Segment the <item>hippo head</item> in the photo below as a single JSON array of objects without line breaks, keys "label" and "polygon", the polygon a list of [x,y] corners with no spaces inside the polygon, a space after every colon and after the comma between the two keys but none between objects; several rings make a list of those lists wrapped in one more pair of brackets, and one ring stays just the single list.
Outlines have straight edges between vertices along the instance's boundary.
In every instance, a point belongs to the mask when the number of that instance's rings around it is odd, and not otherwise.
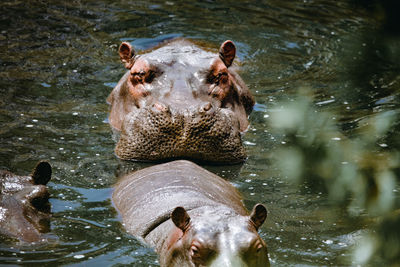
[{"label": "hippo head", "polygon": [[119,52],[120,57],[125,66],[129,71],[123,76],[108,98],[111,108],[109,121],[113,128],[120,132],[120,138],[115,150],[118,157],[128,160],[153,161],[177,158],[187,158],[195,160],[219,163],[236,163],[244,161],[246,156],[241,140],[241,135],[248,127],[248,117],[254,104],[254,99],[249,90],[240,77],[233,69],[232,64],[235,57],[236,49],[233,41],[225,41],[221,46],[218,54],[207,51],[185,40],[179,39],[159,47],[148,53],[137,56],[132,46],[125,42],[120,45]]},{"label": "hippo head", "polygon": [[0,232],[8,236],[14,237],[22,241],[29,242],[41,241],[41,233],[49,231],[50,206],[49,199],[49,193],[46,186],[51,177],[51,167],[49,163],[43,161],[38,163],[34,169],[31,176],[18,176],[6,171],[0,171],[0,188],[1,192],[0,199]]},{"label": "hippo head", "polygon": [[241,216],[231,210],[224,209],[202,212],[201,216],[192,212],[193,220],[191,218],[183,207],[178,207],[171,213],[171,218],[176,227],[176,231],[166,243],[166,252],[160,256],[160,262],[161,266],[214,266],[225,267],[254,266],[269,266],[268,254],[266,245],[257,232],[258,228],[262,225],[267,216],[267,210],[262,204],[256,204],[250,216]]}]

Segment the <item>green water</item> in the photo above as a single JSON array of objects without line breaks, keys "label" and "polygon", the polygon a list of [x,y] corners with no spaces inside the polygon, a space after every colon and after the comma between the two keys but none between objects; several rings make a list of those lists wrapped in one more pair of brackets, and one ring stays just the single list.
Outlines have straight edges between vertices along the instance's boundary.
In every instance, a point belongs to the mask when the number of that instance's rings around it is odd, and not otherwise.
[{"label": "green water", "polygon": [[[282,142],[268,132],[267,121],[280,99],[289,99],[302,86],[310,87],[315,95],[318,108],[337,111],[340,115],[339,124],[347,133],[357,127],[357,121],[377,110],[391,108],[399,94],[390,89],[398,74],[389,69],[376,75],[377,82],[384,90],[360,93],[354,81],[347,76],[351,60],[359,62],[369,44],[365,38],[367,32],[375,33],[378,24],[368,12],[345,1],[190,1],[6,1],[0,3],[0,168],[27,175],[39,159],[49,160],[53,167],[53,178],[49,184],[53,214],[48,243],[30,246],[21,246],[5,239],[0,245],[0,265],[54,266],[58,265],[77,266],[157,266],[157,256],[152,250],[125,233],[110,199],[112,186],[120,174],[145,165],[120,162],[113,153],[114,143],[107,120],[108,108],[105,99],[124,72],[117,54],[117,47],[123,41],[130,41],[137,50],[146,49],[172,37],[186,37],[205,41],[216,47],[226,39],[231,39],[236,43],[242,70],[241,74],[258,102],[250,118],[251,126],[244,139],[249,158],[243,166],[207,167],[226,178],[242,192],[248,209],[258,202],[265,203],[270,215],[260,231],[269,248],[272,266],[289,266],[352,265],[349,249],[358,239],[364,228],[364,224],[347,216],[344,210],[330,207],[323,193],[312,193],[305,187],[298,188],[284,180],[271,162],[271,152]],[[376,62],[364,62],[372,65]]]}]

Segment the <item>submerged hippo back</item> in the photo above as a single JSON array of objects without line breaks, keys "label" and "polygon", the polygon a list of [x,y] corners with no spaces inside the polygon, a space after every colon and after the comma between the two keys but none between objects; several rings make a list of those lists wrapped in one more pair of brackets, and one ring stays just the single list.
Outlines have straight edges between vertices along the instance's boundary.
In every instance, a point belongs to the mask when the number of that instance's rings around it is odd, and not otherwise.
[{"label": "submerged hippo back", "polygon": [[204,206],[217,206],[224,205],[229,207],[239,214],[247,216],[247,212],[244,208],[239,193],[227,182],[221,178],[189,161],[181,160],[158,165],[135,172],[122,178],[120,182],[116,185],[113,195],[113,202],[122,215],[125,228],[133,235],[145,238],[153,229],[169,219],[172,211],[178,206],[183,206],[188,210]]}]

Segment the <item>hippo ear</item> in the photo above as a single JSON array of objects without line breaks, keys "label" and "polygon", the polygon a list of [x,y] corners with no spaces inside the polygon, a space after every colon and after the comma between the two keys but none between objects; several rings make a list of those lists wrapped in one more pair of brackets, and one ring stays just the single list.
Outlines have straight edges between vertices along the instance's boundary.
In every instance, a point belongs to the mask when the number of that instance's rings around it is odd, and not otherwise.
[{"label": "hippo ear", "polygon": [[267,210],[264,205],[260,204],[256,204],[253,208],[253,209],[250,216],[250,220],[251,222],[255,227],[258,231],[258,229],[264,222],[267,216]]},{"label": "hippo ear", "polygon": [[190,217],[186,211],[183,207],[176,207],[172,213],[171,214],[171,218],[175,225],[176,226],[182,230],[184,232],[186,231],[190,223]]},{"label": "hippo ear", "polygon": [[122,62],[125,66],[125,68],[129,69],[133,66],[135,54],[135,52],[132,46],[127,42],[124,42],[120,45],[119,50],[119,55]]},{"label": "hippo ear", "polygon": [[235,57],[236,52],[236,48],[233,42],[229,40],[226,40],[221,46],[219,50],[219,55],[221,59],[227,67],[231,66],[232,63]]},{"label": "hippo ear", "polygon": [[49,163],[45,161],[40,161],[33,170],[32,175],[33,180],[35,185],[46,185],[49,181],[51,178],[52,173],[52,169]]}]

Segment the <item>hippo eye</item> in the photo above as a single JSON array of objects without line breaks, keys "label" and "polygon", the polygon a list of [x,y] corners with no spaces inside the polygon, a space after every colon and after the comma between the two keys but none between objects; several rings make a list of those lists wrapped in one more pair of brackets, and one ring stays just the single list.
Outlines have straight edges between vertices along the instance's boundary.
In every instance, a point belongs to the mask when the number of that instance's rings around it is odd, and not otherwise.
[{"label": "hippo eye", "polygon": [[217,85],[218,84],[222,83],[223,84],[227,82],[228,80],[228,73],[224,72],[220,72],[222,73],[218,73],[216,81]]},{"label": "hippo eye", "polygon": [[208,82],[211,83],[218,85],[227,83],[228,79],[228,73],[226,72],[220,72],[216,75],[210,74],[208,77]]},{"label": "hippo eye", "polygon": [[142,71],[132,73],[132,75],[136,82],[143,83],[145,80],[146,72],[142,70]]},{"label": "hippo eye", "polygon": [[219,85],[220,84],[226,83],[228,80],[228,73],[225,71],[221,71],[216,74],[212,71],[209,74],[208,72],[207,79],[208,83],[213,84]]},{"label": "hippo eye", "polygon": [[192,245],[190,249],[190,253],[191,257],[199,257],[200,253],[199,255],[199,250],[197,246],[193,245]]},{"label": "hippo eye", "polygon": [[153,70],[147,70],[149,71],[140,70],[142,71],[132,73],[132,76],[134,80],[138,83],[151,83],[156,76],[156,74],[157,72]]},{"label": "hippo eye", "polygon": [[256,246],[256,252],[258,253],[262,250],[263,246],[261,243],[258,243]]},{"label": "hippo eye", "polygon": [[258,253],[262,251],[263,247],[264,247],[262,243],[258,238],[250,247],[250,250],[251,248],[254,252],[254,250]]}]

